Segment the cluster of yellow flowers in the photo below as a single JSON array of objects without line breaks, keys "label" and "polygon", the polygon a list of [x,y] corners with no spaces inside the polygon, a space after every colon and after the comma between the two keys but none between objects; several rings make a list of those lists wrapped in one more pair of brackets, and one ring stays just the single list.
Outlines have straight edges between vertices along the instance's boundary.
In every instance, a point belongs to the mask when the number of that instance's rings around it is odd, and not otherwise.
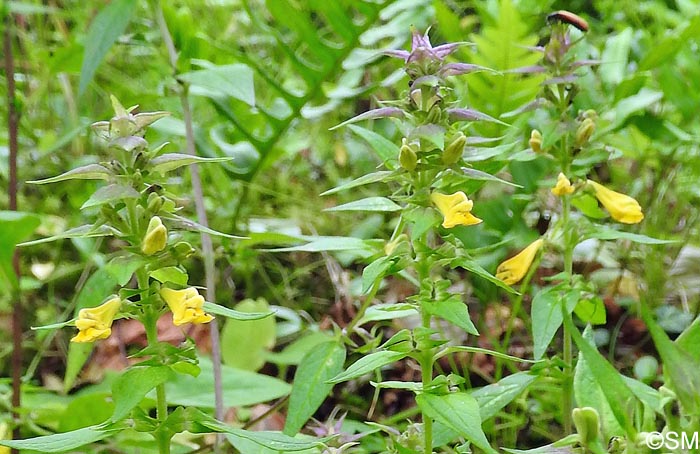
[{"label": "cluster of yellow flowers", "polygon": [[[596,197],[609,213],[613,219],[621,223],[632,224],[641,222],[644,217],[641,207],[635,199],[627,195],[613,191],[600,184],[587,179],[586,184],[593,189]],[[471,213],[473,203],[464,192],[460,191],[450,195],[443,194],[436,192],[431,195],[431,199],[444,218],[442,225],[445,229],[461,225],[466,226],[478,224],[483,221]],[[516,255],[497,266],[496,277],[508,285],[512,285],[520,281],[527,273],[544,242],[541,238],[532,243]],[[561,197],[573,194],[577,189],[564,174],[559,173],[556,184],[550,191],[555,195]]]},{"label": "cluster of yellow flowers", "polygon": [[[103,303],[96,307],[81,309],[74,324],[80,332],[70,340],[79,343],[92,342],[110,337],[112,324],[122,306],[125,302],[116,295],[112,295]],[[207,323],[213,320],[213,316],[204,312],[203,307],[205,300],[193,286],[182,290],[176,290],[164,287],[160,291],[160,296],[166,303],[173,314],[173,323],[178,326],[188,323]],[[164,250],[167,245],[168,231],[158,216],[153,216],[150,220],[146,233],[141,243],[141,252],[145,255],[152,255]]]}]

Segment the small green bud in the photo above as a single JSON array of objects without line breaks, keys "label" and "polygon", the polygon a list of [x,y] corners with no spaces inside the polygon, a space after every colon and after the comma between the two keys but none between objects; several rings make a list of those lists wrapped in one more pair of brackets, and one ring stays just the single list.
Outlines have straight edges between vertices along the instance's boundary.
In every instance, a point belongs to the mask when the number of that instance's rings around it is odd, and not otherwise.
[{"label": "small green bud", "polygon": [[529,144],[531,149],[536,153],[542,152],[542,146],[543,138],[541,133],[537,129],[533,129],[529,140]]},{"label": "small green bud", "polygon": [[167,230],[158,216],[153,216],[150,221],[141,246],[141,251],[146,255],[152,255],[163,250],[167,244]]},{"label": "small green bud", "polygon": [[416,108],[421,109],[422,109],[422,90],[420,89],[415,89],[411,91],[410,96]]},{"label": "small green bud", "polygon": [[442,155],[442,160],[444,164],[449,165],[454,164],[460,160],[463,154],[465,146],[467,141],[467,137],[461,132],[458,133],[448,146],[447,146]]},{"label": "small green bud", "polygon": [[401,167],[409,171],[413,171],[417,165],[417,154],[413,149],[407,142],[405,138],[402,138],[402,145],[399,154],[399,162]]},{"label": "small green bud", "polygon": [[576,132],[575,141],[576,146],[580,148],[582,146],[587,143],[590,138],[595,130],[595,122],[590,118],[585,118],[581,123],[578,128]]},{"label": "small green bud", "polygon": [[149,212],[153,214],[157,214],[160,210],[163,205],[163,199],[157,193],[153,192],[149,194],[147,204]]},{"label": "small green bud", "polygon": [[189,243],[184,241],[180,241],[174,245],[172,249],[175,256],[178,261],[181,261],[188,258],[193,255],[196,251]]},{"label": "small green bud", "polygon": [[437,124],[439,125],[442,114],[442,110],[437,106],[433,106],[435,107],[431,108],[426,118],[426,123]]},{"label": "small green bud", "polygon": [[581,443],[585,446],[595,443],[599,436],[600,421],[598,411],[591,407],[573,408],[572,415],[573,421],[580,438]]}]

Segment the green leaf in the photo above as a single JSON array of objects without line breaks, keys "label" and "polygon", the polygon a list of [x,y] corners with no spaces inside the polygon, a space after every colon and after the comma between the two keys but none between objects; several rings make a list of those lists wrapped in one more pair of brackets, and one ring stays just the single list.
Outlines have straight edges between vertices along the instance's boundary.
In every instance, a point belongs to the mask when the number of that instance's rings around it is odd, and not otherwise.
[{"label": "green leaf", "polygon": [[596,225],[584,233],[584,238],[591,238],[603,240],[612,240],[623,239],[642,244],[669,244],[676,243],[676,240],[663,240],[649,237],[645,235],[615,230],[615,229],[605,226]]},{"label": "green leaf", "polygon": [[338,374],[331,379],[326,383],[335,384],[353,379],[359,377],[386,365],[396,362],[408,356],[407,352],[385,351],[378,351],[365,356],[361,358],[349,367],[345,371]]},{"label": "green leaf", "polygon": [[269,251],[276,252],[293,252],[297,251],[310,252],[337,251],[358,251],[366,250],[371,251],[376,248],[367,240],[351,237],[318,237],[318,238],[303,245],[272,249]]},{"label": "green leaf", "polygon": [[478,347],[460,346],[450,346],[435,355],[435,360],[452,353],[457,352],[479,353],[492,356],[503,359],[512,361],[528,363],[537,363],[541,360],[529,360],[517,357],[492,350]]},{"label": "green leaf", "polygon": [[403,303],[381,303],[370,306],[361,319],[358,321],[357,326],[360,326],[371,321],[391,320],[413,316],[420,314],[414,305]]},{"label": "green leaf", "polygon": [[266,356],[267,360],[279,365],[298,365],[306,355],[310,351],[319,344],[328,342],[333,339],[329,334],[320,331],[316,331],[305,335],[296,340],[287,346],[280,352],[269,352]]},{"label": "green leaf", "polygon": [[629,55],[633,34],[633,30],[630,26],[606,40],[605,47],[600,59],[604,64],[600,65],[599,75],[608,86],[615,86],[621,83],[625,78],[628,72],[628,65]]},{"label": "green leaf", "polygon": [[152,159],[149,163],[150,170],[163,174],[183,166],[198,163],[221,162],[231,161],[234,158],[226,157],[216,157],[210,158],[178,153],[167,153]]},{"label": "green leaf", "polygon": [[356,125],[348,125],[347,127],[365,141],[377,154],[384,163],[389,161],[398,159],[399,146],[373,131]]},{"label": "green leaf", "polygon": [[112,397],[109,392],[83,392],[79,395],[73,398],[61,414],[56,415],[59,420],[58,428],[59,432],[67,432],[76,430],[90,426],[101,424],[110,419],[114,409],[114,404],[112,401]]},{"label": "green leaf", "polygon": [[105,225],[96,226],[92,225],[85,225],[76,227],[54,236],[31,241],[18,244],[18,246],[25,247],[55,241],[60,239],[77,238],[89,238],[107,236],[117,236],[121,233],[109,226]]},{"label": "green leaf", "polygon": [[542,290],[533,298],[531,312],[534,349],[534,355],[535,359],[541,359],[563,322],[562,302],[566,302],[566,313],[571,314],[578,302],[579,294],[576,290],[565,295],[557,288],[547,288]]},{"label": "green leaf", "polygon": [[467,439],[474,445],[491,454],[499,454],[496,450],[491,447],[481,427],[480,409],[476,400],[469,394],[459,392],[443,395],[421,394],[416,397],[417,404],[426,415]]},{"label": "green leaf", "polygon": [[[280,398],[290,393],[291,386],[284,381],[268,376],[234,368],[226,365],[222,365],[222,383],[223,397],[226,404],[232,407],[248,406]],[[213,409],[215,405],[213,367],[210,358],[200,357],[198,362],[202,372],[196,377],[178,374],[174,379],[166,383],[166,395],[170,405],[196,406],[202,408]]]},{"label": "green leaf", "polygon": [[439,301],[434,301],[424,305],[428,312],[433,315],[448,321],[464,330],[466,332],[473,335],[479,335],[478,331],[471,320],[467,305],[457,296]]},{"label": "green leaf", "polygon": [[682,350],[692,355],[695,361],[700,361],[700,349],[695,347],[700,344],[700,318],[696,318],[678,337],[675,342]]},{"label": "green leaf", "polygon": [[[222,353],[222,361],[226,364],[240,369],[254,371],[259,369],[265,364],[266,351],[274,347],[276,339],[276,321],[274,317],[259,318],[254,320],[240,320],[233,318],[226,321],[221,333],[221,341],[223,346]],[[263,298],[256,300],[248,299],[238,303],[235,307],[237,311],[244,313],[269,313],[269,304]]]},{"label": "green leaf", "polygon": [[69,180],[78,179],[88,180],[99,179],[108,180],[113,174],[105,167],[99,164],[91,164],[83,166],[71,170],[60,175],[40,180],[29,181],[26,183],[37,184],[46,184]]},{"label": "green leaf", "polygon": [[254,443],[259,446],[266,448],[276,453],[283,452],[292,452],[305,451],[323,446],[322,442],[315,438],[311,438],[306,440],[294,438],[278,432],[266,431],[249,431],[231,428],[228,432],[227,438],[234,446],[238,447],[241,441],[249,441]]},{"label": "green leaf", "polygon": [[385,273],[392,265],[392,259],[386,256],[382,256],[365,267],[362,274],[362,294],[366,294],[369,290],[376,282],[384,277]]},{"label": "green leaf", "polygon": [[181,216],[173,214],[161,216],[163,219],[167,219],[173,223],[177,227],[183,229],[202,233],[206,233],[213,236],[217,236],[232,239],[245,239],[245,237],[236,236],[220,232],[204,226],[196,222]]},{"label": "green leaf", "polygon": [[605,114],[603,117],[612,122],[614,127],[620,126],[631,115],[648,108],[657,103],[663,99],[663,92],[655,91],[644,87],[640,92],[636,94],[621,100],[617,104],[614,111]]},{"label": "green leaf", "polygon": [[524,188],[521,185],[507,181],[485,172],[471,168],[463,167],[461,170],[463,174],[474,180],[479,180],[496,182],[517,188]]},{"label": "green leaf", "polygon": [[246,312],[232,309],[209,302],[205,302],[203,308],[208,313],[219,315],[232,319],[241,321],[260,320],[272,316],[274,312]]},{"label": "green leaf", "polygon": [[166,267],[160,268],[149,273],[150,277],[157,280],[162,283],[171,282],[178,285],[185,286],[188,281],[188,275],[186,271],[179,267],[175,266]]},{"label": "green leaf", "polygon": [[321,194],[321,196],[329,195],[346,190],[364,185],[381,181],[385,180],[389,176],[395,172],[389,171],[378,171],[376,172],[370,173],[362,176],[356,179],[326,191]]},{"label": "green leaf", "polygon": [[114,277],[118,285],[123,286],[129,282],[136,270],[144,264],[144,260],[138,257],[132,255],[116,256],[103,268]]},{"label": "green leaf", "polygon": [[510,293],[517,294],[519,293],[502,281],[494,276],[482,267],[472,258],[465,256],[460,256],[451,261],[450,265],[452,268],[459,267],[463,268],[509,292]]},{"label": "green leaf", "polygon": [[401,210],[401,207],[391,200],[385,197],[369,197],[334,207],[323,210],[328,212],[349,211],[359,211],[382,212],[392,212]]},{"label": "green leaf", "polygon": [[171,368],[164,366],[153,366],[139,367],[137,366],[128,370],[119,376],[112,386],[112,393],[115,406],[114,412],[111,418],[111,422],[116,422],[125,418],[133,408],[137,406],[150,391],[159,385],[174,377],[175,375]]},{"label": "green leaf", "polygon": [[500,410],[501,410],[524,391],[531,383],[537,379],[537,376],[528,374],[527,372],[519,372],[502,379],[496,383],[491,384],[475,390],[470,393],[472,397],[476,400],[479,406],[481,420],[485,421],[497,415]]},{"label": "green leaf", "polygon": [[[205,69],[190,72],[178,75],[178,79],[189,83],[192,87],[192,93],[212,97],[224,95],[244,102],[251,107],[255,105],[255,90],[253,78],[253,71],[246,65],[241,63],[217,66],[207,62],[209,67]],[[204,63],[201,59],[197,63]]]},{"label": "green leaf", "polygon": [[107,203],[112,203],[121,201],[127,199],[136,199],[140,197],[140,193],[131,187],[119,184],[111,184],[100,188],[92,194],[88,200],[81,206],[81,210],[87,208]]},{"label": "green leaf", "polygon": [[592,324],[593,325],[600,325],[606,323],[606,311],[604,303],[602,299],[596,296],[592,297],[594,298],[580,300],[576,305],[574,312],[583,322]]},{"label": "green leaf", "polygon": [[40,218],[34,214],[14,211],[0,211],[0,279],[0,283],[4,281],[12,288],[17,288],[18,282],[12,264],[12,260],[16,245],[21,241],[32,234],[35,229],[40,225]]},{"label": "green leaf", "polygon": [[298,367],[294,376],[293,385],[288,408],[288,414],[284,428],[284,433],[290,436],[295,435],[315,412],[323,402],[333,387],[333,385],[326,382],[342,371],[346,355],[344,346],[337,341],[321,343],[307,353]]},{"label": "green leaf", "polygon": [[111,47],[124,32],[137,5],[137,0],[114,0],[101,11],[94,19],[88,30],[82,65],[79,85],[78,96],[82,96],[88,85],[92,80],[97,69]]},{"label": "green leaf", "polygon": [[54,453],[61,452],[76,448],[101,440],[117,433],[123,429],[123,427],[109,426],[105,427],[100,425],[98,426],[91,426],[69,432],[44,436],[23,440],[0,440],[0,446],[4,446],[17,449],[35,451],[43,453]]},{"label": "green leaf", "polygon": [[610,406],[612,412],[620,427],[625,431],[628,436],[633,436],[634,430],[628,416],[631,412],[630,406],[634,404],[634,396],[623,380],[619,372],[600,354],[596,348],[584,338],[573,323],[570,317],[565,317],[564,323],[573,337],[573,339],[580,351],[580,357],[589,364],[595,378],[601,388],[606,401]]}]

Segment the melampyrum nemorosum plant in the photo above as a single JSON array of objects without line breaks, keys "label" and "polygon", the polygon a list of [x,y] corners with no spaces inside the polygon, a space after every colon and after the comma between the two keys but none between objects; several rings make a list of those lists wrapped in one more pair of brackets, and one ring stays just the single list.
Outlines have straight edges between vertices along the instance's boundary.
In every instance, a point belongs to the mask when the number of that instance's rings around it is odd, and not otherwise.
[{"label": "melampyrum nemorosum plant", "polygon": [[[486,180],[509,184],[480,168],[488,169],[487,159],[501,152],[487,146],[497,140],[476,136],[470,132],[470,123],[478,121],[502,122],[483,113],[461,105],[450,85],[448,78],[478,71],[494,71],[488,68],[449,60],[454,51],[469,43],[450,43],[433,47],[428,37],[413,30],[411,51],[393,50],[385,53],[404,61],[409,87],[400,100],[382,102],[383,106],[346,121],[343,125],[368,119],[393,118],[403,137],[394,154],[385,158],[383,170],[365,176],[327,192],[332,193],[370,183],[385,182],[393,191],[386,197],[372,197],[336,207],[332,211],[359,210],[393,212],[398,214],[392,236],[362,273],[363,289],[366,296],[356,315],[343,331],[347,344],[354,346],[351,336],[361,336],[375,351],[361,358],[329,382],[338,383],[375,371],[377,389],[394,388],[414,391],[423,421],[411,423],[403,433],[386,427],[390,437],[390,452],[431,454],[436,447],[453,444],[460,453],[472,445],[488,453],[495,453],[481,428],[482,417],[491,418],[510,401],[506,400],[482,414],[479,409],[491,401],[488,392],[469,394],[467,379],[456,374],[436,374],[436,361],[457,352],[472,352],[480,349],[454,344],[438,327],[441,320],[452,324],[470,335],[477,336],[478,332],[470,317],[463,293],[452,279],[450,269],[461,268],[509,291],[510,287],[480,266],[455,233],[477,228],[483,222],[477,215],[479,201],[474,195]],[[420,325],[412,329],[402,329],[384,342],[360,328],[384,278],[391,275],[401,276],[416,285],[417,293],[398,304],[375,304],[372,308],[389,314],[400,309],[402,315],[418,314]],[[421,382],[382,382],[378,368],[407,358],[416,362],[421,372]],[[506,378],[521,391],[534,377],[522,373]],[[362,135],[366,129],[351,124],[353,131]],[[505,360],[519,359],[500,355]]]},{"label": "melampyrum nemorosum plant", "polygon": [[[553,267],[562,266],[562,272],[545,279],[545,285],[535,292],[531,309],[535,360],[542,359],[559,329],[563,326],[562,348],[549,364],[560,382],[562,421],[566,437],[555,444],[560,447],[568,446],[595,454],[611,452],[627,453],[646,452],[639,434],[654,429],[654,412],[662,412],[669,400],[653,389],[638,381],[623,376],[599,354],[593,341],[591,325],[605,323],[606,311],[599,287],[588,278],[574,271],[574,250],[585,241],[590,248],[606,239],[642,243],[657,243],[661,241],[594,222],[609,217],[615,224],[635,225],[645,219],[641,206],[633,197],[610,189],[600,181],[596,171],[623,154],[602,142],[603,134],[596,134],[600,124],[608,125],[593,107],[581,105],[575,96],[588,87],[581,84],[580,72],[601,62],[575,57],[574,46],[583,40],[589,26],[585,20],[568,11],[559,11],[548,16],[551,34],[547,43],[537,50],[543,54],[540,64],[517,72],[545,74],[540,97],[522,110],[538,110],[536,129],[530,132],[529,147],[554,170],[544,199],[552,220],[545,233],[518,254],[500,264],[495,276],[511,285],[522,281],[521,289],[523,293],[528,289],[540,252]],[[620,282],[627,277],[624,265],[620,263],[617,281],[611,287],[620,291]],[[589,326],[582,334],[576,326],[573,315]],[[574,342],[579,350],[578,362],[574,360]],[[649,402],[660,402],[667,400],[661,407]]]},{"label": "melampyrum nemorosum plant", "polygon": [[[183,263],[197,251],[185,238],[184,231],[205,231],[210,234],[234,237],[211,230],[181,216],[175,197],[168,189],[167,173],[193,163],[221,161],[229,158],[205,158],[178,153],[163,153],[165,145],[152,149],[143,136],[148,125],[170,114],[166,112],[132,113],[137,106],[126,109],[112,96],[115,117],[93,124],[93,130],[107,142],[108,160],[76,168],[58,176],[34,182],[44,184],[77,179],[106,181],[83,204],[82,209],[96,220],[90,224],[72,229],[59,236],[25,243],[24,246],[65,238],[86,238],[111,237],[115,239],[107,267],[119,284],[113,293],[99,296],[93,307],[78,308],[75,319],[47,327],[76,326],[77,332],[70,340],[75,343],[91,343],[109,337],[114,320],[125,318],[138,320],[144,325],[148,346],[132,357],[144,358],[120,376],[113,386],[114,414],[103,424],[78,431],[4,443],[17,448],[56,452],[74,448],[112,436],[127,428],[153,435],[159,454],[169,453],[173,436],[181,432],[224,432],[232,430],[196,408],[179,407],[172,411],[168,409],[164,383],[179,373],[196,375],[200,372],[191,338],[178,347],[159,341],[156,323],[162,315],[169,311],[175,326],[209,323],[217,315],[246,320],[261,318],[271,314],[246,314],[205,301],[198,288],[190,283],[188,273]],[[155,418],[139,405],[145,396],[154,389],[156,399]]]}]

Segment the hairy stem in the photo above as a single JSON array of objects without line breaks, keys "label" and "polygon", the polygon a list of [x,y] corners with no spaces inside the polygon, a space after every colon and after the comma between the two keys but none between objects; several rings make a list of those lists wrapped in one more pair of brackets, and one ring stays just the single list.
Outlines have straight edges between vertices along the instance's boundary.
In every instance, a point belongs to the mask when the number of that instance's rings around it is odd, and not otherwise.
[{"label": "hairy stem", "polygon": [[[217,321],[215,318],[210,324],[210,329],[215,395],[215,415],[217,419],[224,420],[224,411],[221,372],[221,352],[219,330]],[[211,302],[216,300],[216,274],[214,254],[212,241],[209,234],[201,232],[202,251],[205,271],[206,299]],[[186,133],[186,152],[193,156],[197,154],[194,136],[192,114],[188,96],[188,87],[184,82],[180,81],[181,86],[180,97]],[[190,168],[196,211],[199,224],[208,228],[208,220],[204,202],[201,178],[197,164],[191,164]],[[177,67],[178,53],[164,17],[162,9],[159,5],[156,9],[156,17],[164,43],[167,49],[170,63],[173,70],[177,75]],[[217,434],[217,445],[223,441],[223,436]]]},{"label": "hairy stem", "polygon": [[[563,359],[566,369],[564,376],[564,382],[562,388],[562,405],[564,430],[566,434],[570,434],[572,430],[573,386],[573,354],[572,335],[568,328],[567,324],[564,324],[563,333]],[[564,255],[564,270],[570,285],[572,284],[573,272],[573,244],[571,236],[572,228],[570,221],[571,204],[568,196],[564,196],[562,206],[562,221],[564,228],[564,238],[565,242]],[[562,310],[568,318],[569,315],[565,308],[566,303],[565,298],[561,298]]]}]

